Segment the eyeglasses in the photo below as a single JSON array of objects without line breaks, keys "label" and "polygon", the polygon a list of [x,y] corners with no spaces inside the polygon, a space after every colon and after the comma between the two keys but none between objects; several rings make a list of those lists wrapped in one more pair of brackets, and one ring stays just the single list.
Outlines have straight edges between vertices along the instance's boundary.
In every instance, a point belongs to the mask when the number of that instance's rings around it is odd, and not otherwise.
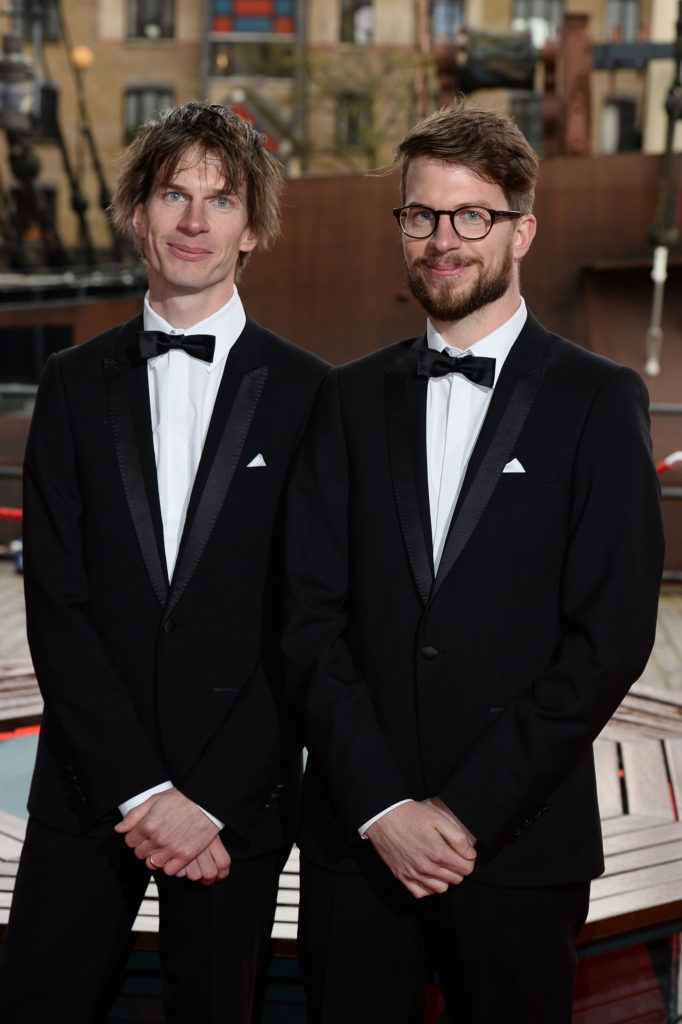
[{"label": "eyeglasses", "polygon": [[456,234],[463,240],[477,240],[487,237],[497,219],[505,217],[519,218],[522,212],[492,210],[482,207],[463,206],[453,210],[434,210],[427,206],[409,205],[392,211],[405,235],[411,238],[426,239],[436,232],[441,216],[447,216]]}]

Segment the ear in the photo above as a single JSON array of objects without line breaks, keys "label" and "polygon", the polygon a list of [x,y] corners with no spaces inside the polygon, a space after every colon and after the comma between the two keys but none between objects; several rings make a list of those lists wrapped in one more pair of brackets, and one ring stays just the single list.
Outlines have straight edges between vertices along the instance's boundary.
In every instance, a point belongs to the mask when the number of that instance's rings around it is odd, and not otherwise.
[{"label": "ear", "polygon": [[142,239],[146,238],[147,224],[146,210],[143,203],[138,203],[134,209],[131,221],[132,228],[135,234],[138,238]]},{"label": "ear", "polygon": [[513,256],[515,260],[521,260],[527,253],[531,245],[535,235],[537,224],[535,216],[531,214],[518,218],[515,225],[513,244]]},{"label": "ear", "polygon": [[240,244],[240,252],[251,252],[256,246],[258,242],[258,235],[248,224],[242,234],[242,238]]}]

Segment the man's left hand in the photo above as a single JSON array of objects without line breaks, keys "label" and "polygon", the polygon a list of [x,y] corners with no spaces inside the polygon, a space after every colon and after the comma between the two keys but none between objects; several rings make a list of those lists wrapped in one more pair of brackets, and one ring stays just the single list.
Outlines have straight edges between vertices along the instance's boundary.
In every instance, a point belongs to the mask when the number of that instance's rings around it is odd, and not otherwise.
[{"label": "man's left hand", "polygon": [[136,856],[143,860],[152,855],[155,864],[163,868],[165,875],[175,875],[203,853],[219,833],[219,829],[208,817],[201,808],[174,788],[155,795],[131,810],[114,829],[124,835],[126,844],[134,850]]},{"label": "man's left hand", "polygon": [[430,797],[425,802],[445,816],[453,825],[461,830],[467,837],[474,848],[478,840],[446,804],[438,797]]}]

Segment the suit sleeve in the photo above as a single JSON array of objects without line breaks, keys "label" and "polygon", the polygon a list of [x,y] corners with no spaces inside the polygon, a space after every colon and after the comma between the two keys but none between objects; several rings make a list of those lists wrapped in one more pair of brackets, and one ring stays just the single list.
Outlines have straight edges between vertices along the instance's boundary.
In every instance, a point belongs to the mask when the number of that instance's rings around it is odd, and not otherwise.
[{"label": "suit sleeve", "polygon": [[24,471],[24,571],[28,640],[38,681],[50,718],[50,727],[59,737],[65,760],[71,762],[85,796],[88,815],[93,821],[116,809],[119,803],[169,777],[143,730],[127,690],[117,674],[89,618],[89,587],[81,534],[82,507],[70,418],[57,354],[48,360],[40,385],[28,440]]},{"label": "suit sleeve", "polygon": [[645,666],[653,644],[663,553],[659,482],[651,456],[646,388],[637,374],[621,367],[603,380],[594,397],[582,431],[573,466],[570,520],[560,594],[561,636],[551,662],[481,735],[438,793],[485,846],[495,849],[507,840],[521,821],[535,814],[553,790],[597,736]]},{"label": "suit sleeve", "polygon": [[302,446],[289,489],[287,512],[286,559],[287,563],[285,653],[288,664],[288,693],[303,719],[304,738],[336,811],[353,831],[382,810],[411,796],[379,724],[368,686],[353,661],[346,635],[349,559],[348,503],[349,499],[349,469],[337,372],[333,370],[319,396],[312,423]]},{"label": "suit sleeve", "polygon": [[[283,794],[282,789],[291,778],[292,767],[301,753],[300,729],[286,697],[280,643],[282,617],[284,502],[283,496],[275,518],[269,566],[265,588],[265,605],[260,662],[252,676],[243,688],[228,717],[206,745],[198,762],[184,778],[177,780],[178,786],[185,795],[225,823],[227,841],[247,846],[255,837],[264,817]],[[292,462],[305,436],[320,382],[328,371],[328,365],[317,359],[308,379],[309,395],[305,403],[291,448]]]}]

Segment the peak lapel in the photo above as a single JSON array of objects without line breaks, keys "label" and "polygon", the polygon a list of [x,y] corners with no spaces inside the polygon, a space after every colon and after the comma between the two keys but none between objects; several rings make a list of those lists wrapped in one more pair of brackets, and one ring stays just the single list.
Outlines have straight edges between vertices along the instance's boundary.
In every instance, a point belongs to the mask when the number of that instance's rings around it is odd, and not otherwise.
[{"label": "peak lapel", "polygon": [[170,614],[186,588],[207,544],[240,460],[253,417],[264,389],[268,373],[268,366],[263,364],[263,337],[261,328],[248,317],[246,326],[228,355],[188,506],[187,514],[174,574],[166,614]]},{"label": "peak lapel", "polygon": [[542,382],[545,371],[542,361],[548,340],[548,334],[529,312],[526,323],[510,352],[495,387],[485,419],[470,459],[450,527],[433,590],[434,595],[454,565],[471,536],[493,493],[505,466],[511,457],[519,436]]},{"label": "peak lapel", "polygon": [[389,461],[396,505],[405,549],[418,594],[424,606],[428,601],[433,582],[433,569],[426,461],[425,432],[427,381],[416,377],[414,370],[414,349],[423,339],[419,339],[406,355],[404,365],[386,370],[384,380],[384,399]]},{"label": "peak lapel", "polygon": [[137,333],[142,327],[141,316],[122,326],[115,344],[114,357],[104,359],[104,370],[108,399],[111,426],[117,460],[132,521],[143,559],[154,592],[162,607],[167,603],[168,584],[163,545],[163,533],[151,425],[147,365],[135,359]]}]

